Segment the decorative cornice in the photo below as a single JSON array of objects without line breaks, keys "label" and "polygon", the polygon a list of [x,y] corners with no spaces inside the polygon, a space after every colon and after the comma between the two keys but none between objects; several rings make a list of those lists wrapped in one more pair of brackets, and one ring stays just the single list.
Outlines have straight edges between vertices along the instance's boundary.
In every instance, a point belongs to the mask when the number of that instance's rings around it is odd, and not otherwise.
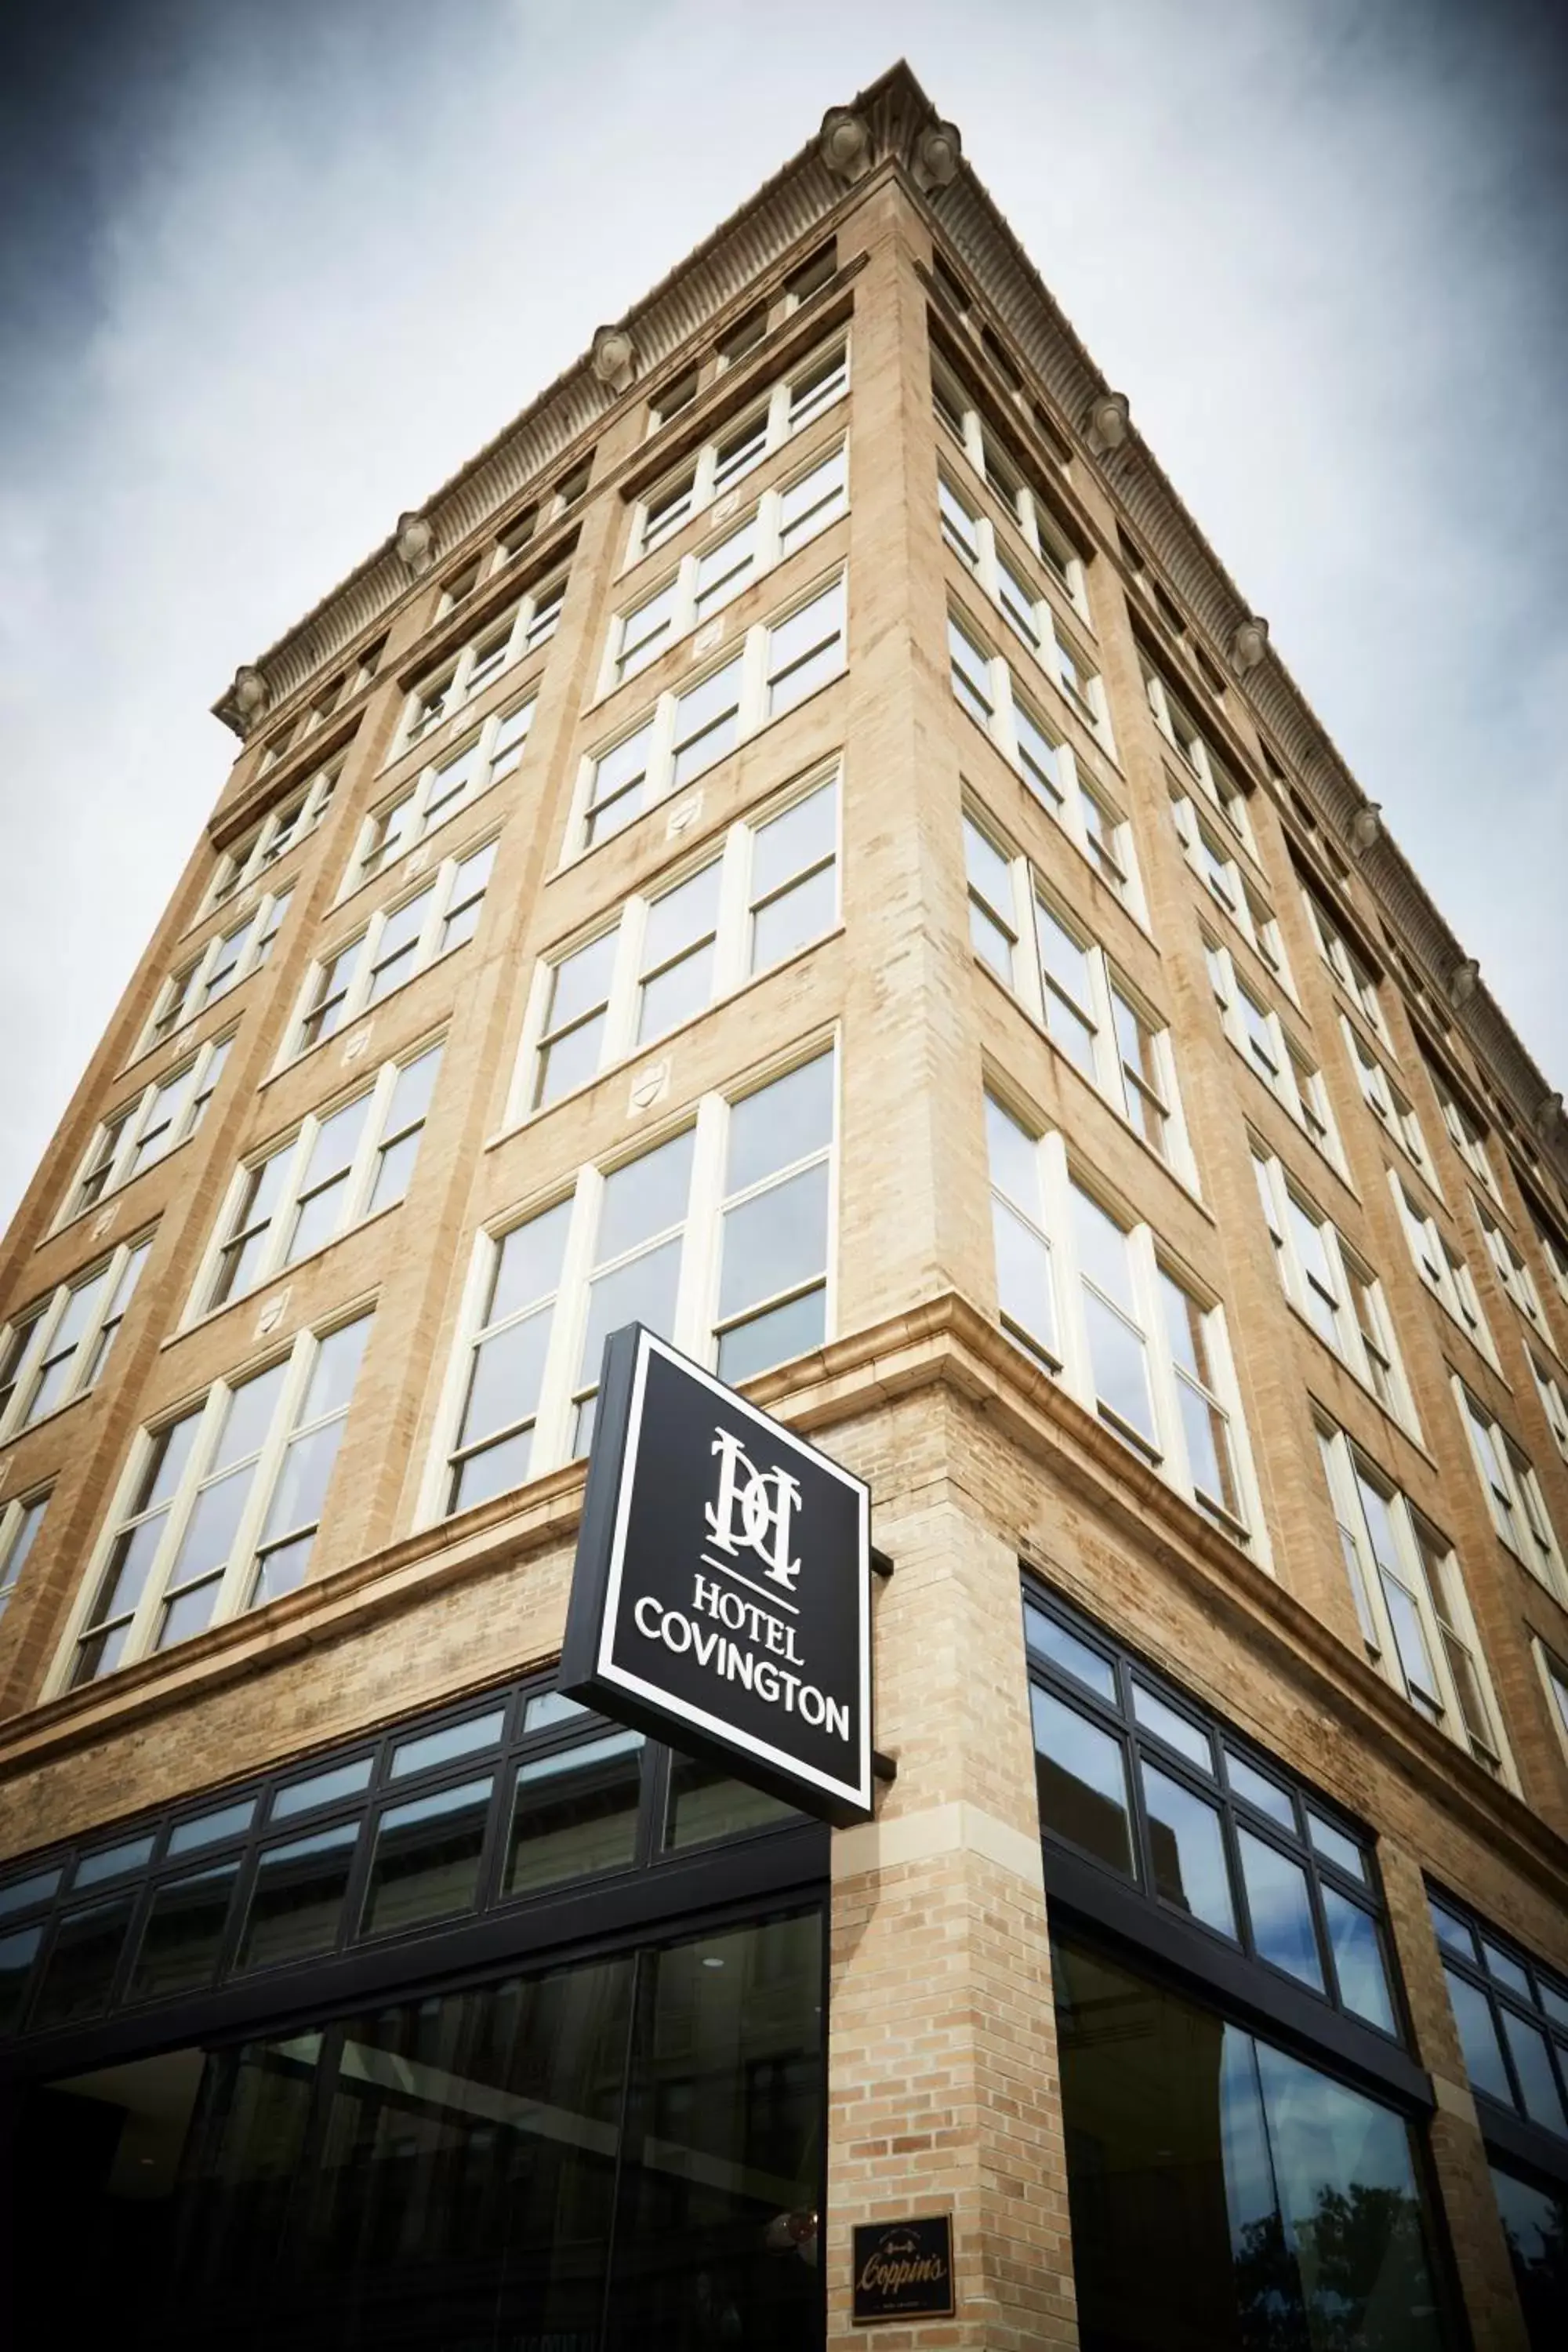
[{"label": "decorative cornice", "polygon": [[[581,358],[416,511],[440,549],[451,549],[499,516],[598,426],[625,393],[595,367],[606,336],[626,337],[636,373],[648,375],[844,202],[846,189],[889,161],[925,202],[1059,415],[1075,420],[1117,504],[1213,646],[1227,649],[1258,724],[1290,768],[1330,835],[1346,839],[1368,801],[1291,676],[1268,645],[1267,625],[1251,610],[1131,422],[1127,400],[1107,383],[972,167],[963,160],[958,131],[942,119],[908,67],[900,62],[845,107],[830,108],[816,136]],[[247,712],[237,681],[213,708],[243,740],[262,708],[275,709],[394,609],[409,589],[409,574],[390,541],[240,676],[259,679],[266,702]],[[1466,952],[1384,827],[1361,856],[1361,871],[1439,992]],[[1480,1064],[1531,1123],[1548,1084],[1489,993],[1479,987],[1463,1007],[1462,1027]],[[1568,1157],[1558,1128],[1557,1174],[1568,1181]]]}]

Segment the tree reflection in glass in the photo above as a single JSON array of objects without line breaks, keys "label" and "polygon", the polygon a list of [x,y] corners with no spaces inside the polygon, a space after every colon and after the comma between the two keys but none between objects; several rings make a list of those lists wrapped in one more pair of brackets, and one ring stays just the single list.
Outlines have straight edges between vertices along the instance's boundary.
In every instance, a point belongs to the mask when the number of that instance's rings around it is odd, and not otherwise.
[{"label": "tree reflection in glass", "polygon": [[1408,2127],[1399,2115],[1195,2005],[1082,1948],[1056,1947],[1056,1984],[1076,2276],[1085,2352],[1440,2352],[1445,2338],[1426,2249],[1426,2228]]}]

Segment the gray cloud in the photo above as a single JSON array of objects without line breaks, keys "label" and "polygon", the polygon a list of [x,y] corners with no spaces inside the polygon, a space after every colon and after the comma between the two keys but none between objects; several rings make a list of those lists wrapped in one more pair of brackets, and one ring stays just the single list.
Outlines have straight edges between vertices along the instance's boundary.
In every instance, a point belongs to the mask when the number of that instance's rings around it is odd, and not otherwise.
[{"label": "gray cloud", "polygon": [[904,52],[964,133],[968,153],[1165,466],[1527,1041],[1550,1073],[1568,1062],[1558,909],[1565,837],[1561,719],[1568,677],[1563,517],[1567,76],[1549,10],[1225,0],[1082,0],[1076,7],[798,0],[784,19],[712,0],[556,8],[531,0],[263,0],[214,9],[195,0],[129,0],[18,20],[10,121],[0,121],[0,347],[7,351],[0,436],[0,1213],[20,1193],[226,774],[231,745],[205,708],[237,663],[272,639],[616,316],[808,136],[821,113]]}]

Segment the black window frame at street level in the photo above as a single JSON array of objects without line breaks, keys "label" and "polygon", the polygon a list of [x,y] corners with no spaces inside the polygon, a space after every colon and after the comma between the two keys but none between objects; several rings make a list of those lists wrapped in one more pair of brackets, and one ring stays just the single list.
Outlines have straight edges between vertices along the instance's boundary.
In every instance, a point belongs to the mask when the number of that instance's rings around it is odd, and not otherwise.
[{"label": "black window frame at street level", "polygon": [[[287,1763],[7,1864],[0,1891],[53,1875],[55,1884],[31,1905],[0,1915],[0,1940],[39,1925],[17,2032],[0,2042],[0,2087],[48,2081],[164,2048],[250,2038],[274,2027],[483,1982],[640,1941],[679,1941],[681,1932],[826,1904],[829,1853],[826,1825],[789,1816],[679,1848],[668,1843],[673,1750],[647,1738],[637,1750],[638,1788],[631,1861],[507,1895],[502,1882],[521,1764],[567,1754],[626,1728],[584,1710],[530,1732],[524,1728],[528,1703],[554,1693],[555,1666],[382,1725],[353,1740],[295,1754]],[[491,1776],[474,1899],[468,1909],[373,1936],[362,1927],[383,1812]],[[237,1964],[262,1857],[268,1850],[353,1823],[356,1833],[331,1948],[242,1972]],[[232,1864],[237,1868],[216,1962],[205,1985],[132,2001],[127,1996],[155,1896],[167,1884]],[[91,2016],[43,2030],[28,2027],[63,1923],[129,1895],[130,1907],[103,2006]],[[500,1710],[502,1721],[495,1741],[393,1778],[395,1751]],[[276,1799],[304,1782],[364,1766],[359,1788],[278,1816]],[[171,1842],[183,1827],[247,1804],[246,1825],[203,1846],[171,1854]],[[81,1864],[147,1840],[149,1855],[88,1890],[80,1885]]]},{"label": "black window frame at street level", "polygon": [[[1200,2000],[1399,2107],[1409,2118],[1426,2119],[1436,2106],[1430,2078],[1415,2057],[1411,2019],[1383,1890],[1374,1832],[1073,1606],[1026,1567],[1022,1578],[1023,1601],[1055,1621],[1111,1669],[1116,1699],[1110,1703],[1038,1653],[1025,1632],[1028,1679],[1116,1740],[1122,1757],[1136,1877],[1128,1876],[1041,1823],[1045,1888],[1055,1929],[1064,1922],[1172,1979]],[[1143,1759],[1218,1811],[1237,1940],[1177,1908],[1157,1893],[1139,1763]],[[1303,1870],[1326,1993],[1321,1994],[1256,1953],[1237,1834],[1239,1827]],[[1321,1899],[1323,1884],[1352,1902],[1373,1922],[1396,2031],[1394,2037],[1338,2002],[1334,1956]],[[1364,1884],[1321,1854],[1300,1825],[1295,1837],[1230,1787],[1226,1748],[1290,1799],[1295,1821],[1302,1825],[1308,1805],[1332,1830],[1355,1843],[1367,1867]],[[1208,1740],[1215,1769],[1208,1776],[1133,1713],[1132,1690],[1138,1683]]]},{"label": "black window frame at street level", "polygon": [[[1499,2011],[1515,2013],[1543,2036],[1555,2066],[1559,2095],[1568,2114],[1568,1971],[1552,1969],[1489,1922],[1470,1905],[1428,1875],[1425,1882],[1441,1963],[1487,1999],[1493,2021],[1493,2032],[1517,2104],[1505,2106],[1467,2074],[1487,2151],[1507,2169],[1531,2172],[1560,2197],[1568,2192],[1568,2139],[1529,2116],[1519,2091],[1518,2069],[1510,2040],[1500,2026]],[[1544,1981],[1563,2007],[1559,2015],[1539,2000],[1528,2000],[1489,1970],[1479,1954],[1484,1944],[1493,1946],[1502,1958],[1521,1969],[1534,1987]],[[1469,1933],[1470,1957],[1461,1954],[1436,1927],[1439,1910]]]}]

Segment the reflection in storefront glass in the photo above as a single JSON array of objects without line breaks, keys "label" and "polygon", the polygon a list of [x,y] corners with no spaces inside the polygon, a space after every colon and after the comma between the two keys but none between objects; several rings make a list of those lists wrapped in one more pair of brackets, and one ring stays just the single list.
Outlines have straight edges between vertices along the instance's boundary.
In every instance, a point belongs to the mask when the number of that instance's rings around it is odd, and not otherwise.
[{"label": "reflection in storefront glass", "polygon": [[1493,2166],[1491,2175],[1525,2319],[1531,2352],[1560,2352],[1568,2339],[1568,2193],[1552,2194]]},{"label": "reflection in storefront glass", "polygon": [[1079,1948],[1055,1947],[1056,1987],[1075,2267],[1083,2352],[1164,2352],[1200,2345],[1205,2352],[1437,2352],[1444,2344],[1409,2129],[1399,2115],[1194,2004]]},{"label": "reflection in storefront glass", "polygon": [[216,2052],[184,2049],[57,2083],[33,2095],[20,2125],[31,2158],[14,2222],[12,2338],[18,2346],[110,2342],[130,2352],[817,2352],[823,2329],[816,2228],[825,2153],[821,1920],[815,1912],[392,2005],[348,2021]]}]

